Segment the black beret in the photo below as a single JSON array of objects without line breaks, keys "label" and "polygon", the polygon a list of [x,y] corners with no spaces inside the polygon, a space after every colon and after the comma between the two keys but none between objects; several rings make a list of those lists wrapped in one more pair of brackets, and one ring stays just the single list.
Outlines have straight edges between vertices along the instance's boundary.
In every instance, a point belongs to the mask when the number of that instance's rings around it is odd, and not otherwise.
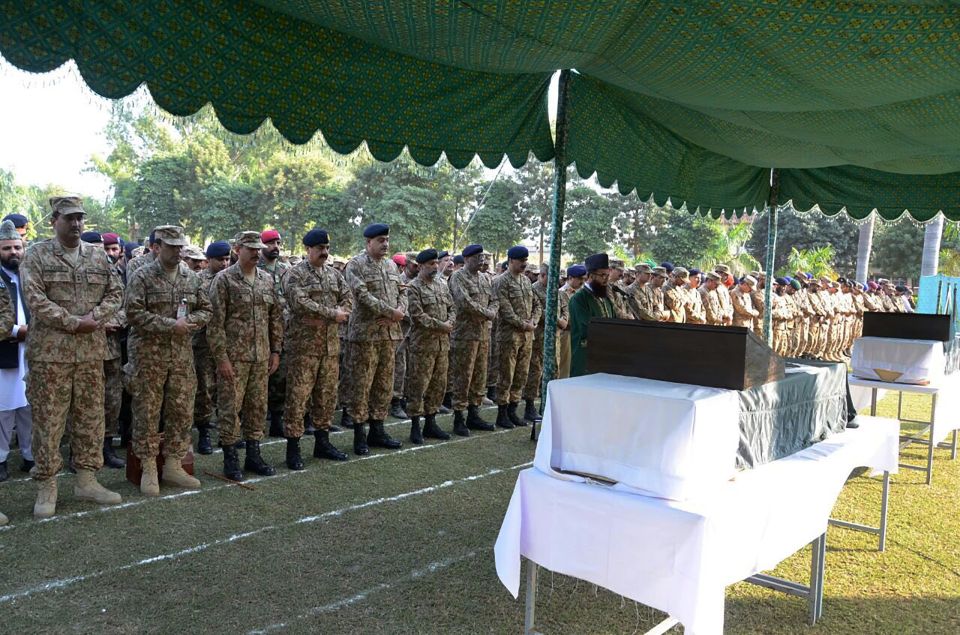
[{"label": "black beret", "polygon": [[302,238],[302,242],[306,247],[310,247],[320,245],[329,245],[329,239],[328,234],[324,229],[315,228],[306,233]]},{"label": "black beret", "polygon": [[703,274],[701,270],[695,268],[691,268],[689,271],[689,276],[694,276]]},{"label": "black beret", "polygon": [[464,256],[460,255],[455,255],[453,258],[453,263],[458,264],[463,264],[464,262]]},{"label": "black beret", "polygon": [[100,233],[95,231],[86,231],[81,234],[81,241],[88,243],[102,243],[102,237]]},{"label": "black beret", "polygon": [[780,285],[785,286],[789,285],[789,283],[786,278],[782,277],[777,277],[775,280],[776,283]]},{"label": "black beret", "polygon": [[437,256],[440,260],[441,259],[449,255],[449,252],[445,250],[439,250]]},{"label": "black beret", "polygon": [[374,223],[367,226],[363,231],[363,236],[366,238],[376,238],[376,237],[389,235],[389,226],[381,223]]},{"label": "black beret", "polygon": [[5,216],[2,220],[4,221],[9,220],[13,223],[15,228],[23,228],[30,222],[28,218],[24,215],[16,213],[12,213]]},{"label": "black beret", "polygon": [[438,259],[439,255],[436,249],[428,248],[418,253],[416,257],[416,262],[419,264],[423,264],[430,261]]},{"label": "black beret", "polygon": [[587,274],[587,270],[584,266],[579,264],[575,264],[567,268],[566,273],[568,278],[577,278],[585,276]]},{"label": "black beret", "polygon": [[664,268],[668,273],[672,272],[674,268],[673,264],[667,261],[664,262],[659,265]]},{"label": "black beret", "polygon": [[527,248],[523,246],[518,245],[510,248],[507,252],[508,259],[525,259],[529,257],[529,252]]},{"label": "black beret", "polygon": [[157,240],[155,234],[155,230],[151,230],[148,239],[149,244],[152,245],[157,244]]},{"label": "black beret", "polygon": [[465,247],[462,252],[462,255],[464,258],[483,253],[483,247],[479,244],[472,244]]},{"label": "black beret", "polygon": [[215,241],[208,245],[205,251],[206,258],[222,258],[229,255],[231,249],[230,244],[226,241]]},{"label": "black beret", "polygon": [[605,253],[598,253],[587,257],[584,262],[587,272],[592,272],[601,269],[605,269],[609,268],[609,256]]}]

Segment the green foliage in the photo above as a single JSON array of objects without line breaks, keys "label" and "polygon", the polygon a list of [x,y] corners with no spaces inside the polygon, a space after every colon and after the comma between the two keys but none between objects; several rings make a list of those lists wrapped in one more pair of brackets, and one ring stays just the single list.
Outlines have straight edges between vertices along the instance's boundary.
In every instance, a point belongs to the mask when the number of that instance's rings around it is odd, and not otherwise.
[{"label": "green foliage", "polygon": [[875,230],[871,263],[871,273],[881,277],[900,280],[912,279],[918,281],[920,272],[924,237],[924,229],[908,221],[902,220],[895,223],[878,223]]},{"label": "green foliage", "polygon": [[778,275],[785,275],[792,276],[798,271],[809,273],[818,278],[824,276],[835,278],[836,274],[833,265],[835,254],[830,245],[813,249],[799,249],[791,247],[785,267],[779,271]]},{"label": "green foliage", "polygon": [[468,242],[482,244],[486,250],[498,256],[522,240],[524,229],[522,206],[522,189],[519,183],[513,179],[500,177],[490,187],[483,205],[477,211],[470,221],[466,229],[465,236]]},{"label": "green foliage", "polygon": [[[842,273],[852,275],[856,270],[856,262],[859,236],[858,225],[842,213],[832,218],[816,212],[801,214],[788,207],[778,214],[778,230],[775,270],[786,268],[791,248],[799,250],[812,250],[827,246],[832,246],[834,254],[833,266]],[[766,213],[756,214],[754,221],[755,232],[747,244],[747,250],[762,263],[766,262],[766,247],[768,222]]]},{"label": "green foliage", "polygon": [[590,254],[608,251],[610,245],[616,237],[616,232],[613,226],[613,222],[618,210],[609,197],[600,194],[590,187],[579,185],[569,189],[566,195],[566,216],[569,220],[564,230],[564,252],[572,256],[575,261],[580,262]]},{"label": "green foliage", "polygon": [[671,261],[676,265],[706,269],[726,259],[715,251],[723,236],[723,228],[720,221],[674,208],[650,206],[646,220],[648,230],[652,235],[649,241],[649,250],[656,262]]}]

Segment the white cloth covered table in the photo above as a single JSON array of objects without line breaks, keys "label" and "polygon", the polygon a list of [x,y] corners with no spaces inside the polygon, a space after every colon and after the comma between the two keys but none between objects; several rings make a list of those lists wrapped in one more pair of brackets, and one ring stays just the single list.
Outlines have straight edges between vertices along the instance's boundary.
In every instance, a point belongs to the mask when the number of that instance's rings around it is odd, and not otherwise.
[{"label": "white cloth covered table", "polygon": [[946,361],[943,342],[939,341],[878,337],[861,337],[854,341],[851,362],[853,375],[865,379],[910,384],[934,383],[942,379],[945,373]]},{"label": "white cloth covered table", "polygon": [[883,391],[889,391],[914,394],[929,395],[935,398],[933,405],[933,423],[932,440],[934,444],[938,444],[946,440],[947,436],[956,430],[960,430],[960,373],[954,373],[949,375],[945,375],[928,385],[914,385],[889,382],[874,381],[850,376],[849,383],[851,390],[857,388],[872,391],[876,389],[878,393],[878,401]]},{"label": "white cloth covered table", "polygon": [[739,403],[736,391],[600,373],[550,382],[542,426],[534,462],[537,468],[558,478],[568,478],[555,470],[565,470],[603,476],[644,493],[679,500],[723,483],[734,474],[739,437]]},{"label": "white cloth covered table", "polygon": [[503,584],[516,597],[519,591],[521,555],[548,569],[594,583],[616,593],[664,611],[682,622],[689,633],[722,633],[725,586],[770,568],[825,532],[832,507],[851,470],[859,465],[896,473],[899,429],[895,420],[871,418],[852,428],[788,457],[739,474],[708,495],[681,502],[641,495],[620,485],[606,486],[568,475],[563,480],[534,467],[520,473],[495,546],[496,569]]}]

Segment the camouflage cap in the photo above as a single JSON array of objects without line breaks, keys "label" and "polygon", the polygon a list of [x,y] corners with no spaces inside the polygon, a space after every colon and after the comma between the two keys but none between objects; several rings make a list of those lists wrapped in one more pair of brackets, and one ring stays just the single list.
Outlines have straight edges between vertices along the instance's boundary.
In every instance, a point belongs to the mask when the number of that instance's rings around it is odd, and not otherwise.
[{"label": "camouflage cap", "polygon": [[253,231],[241,231],[235,238],[235,246],[240,247],[245,247],[255,249],[262,249],[266,247],[261,240],[259,232]]},{"label": "camouflage cap", "polygon": [[711,271],[710,271],[705,274],[705,275],[708,280],[712,280],[718,282],[721,280],[720,275],[715,272]]},{"label": "camouflage cap", "polygon": [[756,278],[751,275],[748,275],[743,278],[742,282],[747,285],[751,287],[755,287],[758,282]]},{"label": "camouflage cap", "polygon": [[658,266],[651,269],[650,274],[666,278],[667,277],[667,272],[665,268],[660,266]]},{"label": "camouflage cap", "polygon": [[687,279],[689,275],[689,271],[685,268],[681,267],[675,267],[672,273],[673,277],[680,279]]},{"label": "camouflage cap", "polygon": [[528,263],[525,268],[525,271],[529,273],[535,274],[539,274],[539,268],[537,264],[533,263]]},{"label": "camouflage cap", "polygon": [[617,259],[608,259],[609,268],[616,269],[624,269],[625,264],[623,260]]},{"label": "camouflage cap", "polygon": [[198,246],[192,245],[186,245],[181,252],[181,255],[188,258],[192,260],[200,260],[204,261],[207,260],[207,256],[204,253]]},{"label": "camouflage cap", "polygon": [[635,266],[636,273],[652,273],[652,270],[649,264],[642,263]]},{"label": "camouflage cap", "polygon": [[716,265],[714,270],[719,273],[725,274],[729,274],[730,272],[730,267],[724,264],[719,264],[717,265]]},{"label": "camouflage cap", "polygon": [[50,197],[48,201],[54,215],[61,214],[65,215],[72,214],[86,214],[82,204],[82,200],[79,196],[70,195],[66,196],[58,196]]},{"label": "camouflage cap", "polygon": [[179,246],[183,247],[189,245],[189,241],[185,237],[183,228],[179,226],[169,225],[165,225],[155,228],[155,238],[158,242],[162,242],[172,246]]}]

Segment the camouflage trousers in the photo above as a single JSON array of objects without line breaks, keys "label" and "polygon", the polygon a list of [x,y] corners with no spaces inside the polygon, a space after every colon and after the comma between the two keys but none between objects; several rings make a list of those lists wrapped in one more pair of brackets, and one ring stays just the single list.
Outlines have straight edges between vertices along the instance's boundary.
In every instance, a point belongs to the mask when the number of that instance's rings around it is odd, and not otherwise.
[{"label": "camouflage trousers", "polygon": [[469,406],[480,406],[486,393],[487,381],[487,367],[490,344],[488,340],[451,340],[449,372],[452,386],[452,403],[454,410],[462,411]]},{"label": "camouflage trousers", "polygon": [[519,402],[527,379],[533,342],[532,333],[516,332],[505,332],[498,334],[497,351],[498,364],[497,399],[497,405]]},{"label": "camouflage trousers", "polygon": [[182,460],[186,455],[191,444],[190,430],[193,422],[194,402],[197,389],[197,379],[194,367],[160,363],[153,361],[136,369],[128,384],[133,402],[132,451],[142,462],[156,458],[160,451],[160,430],[161,412],[163,421],[163,456]]},{"label": "camouflage trousers", "polygon": [[340,350],[339,377],[337,395],[337,405],[344,408],[348,407],[351,395],[348,376],[345,370],[349,367],[348,354],[349,356],[348,343],[342,339],[340,341]]},{"label": "camouflage trousers", "polygon": [[498,349],[497,331],[496,327],[491,329],[491,336],[489,341],[487,365],[487,386],[494,388],[498,385],[499,375],[499,369],[497,349]]},{"label": "camouflage trousers", "polygon": [[208,348],[194,348],[194,367],[197,380],[197,388],[194,402],[193,417],[194,423],[198,425],[209,425],[213,419],[215,412],[216,370],[210,352]]},{"label": "camouflage trousers", "polygon": [[542,330],[537,332],[532,345],[528,374],[526,383],[523,390],[522,396],[524,400],[535,400],[539,398],[541,383],[543,372],[543,360],[544,340]]},{"label": "camouflage trousers", "polygon": [[557,367],[556,378],[561,379],[570,377],[570,372],[572,355],[570,333],[569,329],[557,334]]},{"label": "camouflage trousers", "polygon": [[407,375],[408,361],[409,337],[405,337],[398,347],[395,357],[393,384],[393,390],[392,397],[398,399],[403,398],[405,392],[404,388]]},{"label": "camouflage trousers", "polygon": [[286,408],[284,420],[284,435],[289,438],[301,438],[304,433],[304,415],[308,409],[315,429],[329,430],[336,405],[339,363],[339,355],[303,355],[294,353],[288,355],[289,362],[286,386]]},{"label": "camouflage trousers", "polygon": [[233,445],[242,439],[259,441],[263,438],[267,411],[267,395],[269,362],[265,360],[260,362],[232,362],[235,378],[230,382],[218,376],[217,394],[219,419],[218,426],[221,445]]},{"label": "camouflage trousers", "polygon": [[103,466],[102,452],[104,433],[104,378],[102,361],[73,363],[35,361],[31,363],[26,380],[26,396],[32,407],[33,420],[32,437],[32,448],[36,465],[35,479],[42,481],[55,476],[62,466],[60,445],[69,416],[71,423],[70,446],[74,465],[77,469],[98,470]]},{"label": "camouflage trousers", "polygon": [[421,416],[425,414],[436,414],[443,400],[447,382],[447,374],[449,362],[449,349],[446,345],[436,350],[425,350],[414,348],[408,350],[409,375],[405,384],[406,411],[409,416]]},{"label": "camouflage trousers", "polygon": [[105,436],[111,436],[121,434],[119,421],[123,396],[123,381],[122,362],[121,358],[108,360],[104,360],[104,386],[105,390],[104,401],[105,425]]},{"label": "camouflage trousers", "polygon": [[398,342],[388,340],[375,341],[349,342],[347,356],[347,383],[350,393],[348,411],[354,420],[361,423],[371,420],[381,421],[386,418],[393,392],[393,374]]},{"label": "camouflage trousers", "polygon": [[283,351],[280,355],[279,366],[275,372],[269,376],[268,383],[268,387],[267,404],[269,412],[284,412],[287,390],[286,384],[287,380],[287,354]]}]

